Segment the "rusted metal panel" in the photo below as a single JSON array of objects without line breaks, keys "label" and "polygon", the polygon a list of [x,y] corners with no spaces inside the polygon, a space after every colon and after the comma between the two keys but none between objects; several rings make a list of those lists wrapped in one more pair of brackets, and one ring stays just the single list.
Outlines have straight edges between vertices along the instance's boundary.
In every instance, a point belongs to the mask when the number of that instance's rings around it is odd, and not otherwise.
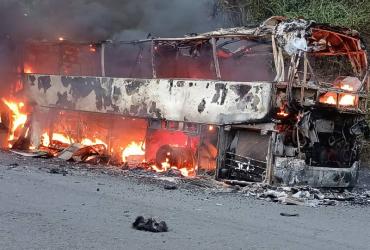
[{"label": "rusted metal panel", "polygon": [[222,124],[234,124],[262,121],[269,114],[272,92],[271,82],[254,82],[250,83],[207,80],[131,79],[123,78],[67,76],[29,74],[25,76],[24,91],[26,96],[39,106],[94,112],[119,114],[129,116],[164,119],[178,121],[186,121],[199,123]]}]

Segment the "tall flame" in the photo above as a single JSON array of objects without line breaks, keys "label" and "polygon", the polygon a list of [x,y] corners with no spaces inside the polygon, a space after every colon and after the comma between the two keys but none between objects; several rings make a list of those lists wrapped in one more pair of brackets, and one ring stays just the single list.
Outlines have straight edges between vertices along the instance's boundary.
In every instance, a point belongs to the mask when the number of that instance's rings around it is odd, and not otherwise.
[{"label": "tall flame", "polygon": [[15,132],[16,132],[18,128],[23,128],[27,120],[27,114],[24,113],[20,110],[24,107],[24,103],[23,102],[19,102],[9,101],[5,99],[2,99],[3,101],[8,107],[11,111],[12,112],[11,129],[10,134],[8,140],[11,141],[15,139]]},{"label": "tall flame", "polygon": [[50,138],[47,132],[46,132],[42,134],[41,139],[41,145],[45,146],[46,147],[50,145]]}]

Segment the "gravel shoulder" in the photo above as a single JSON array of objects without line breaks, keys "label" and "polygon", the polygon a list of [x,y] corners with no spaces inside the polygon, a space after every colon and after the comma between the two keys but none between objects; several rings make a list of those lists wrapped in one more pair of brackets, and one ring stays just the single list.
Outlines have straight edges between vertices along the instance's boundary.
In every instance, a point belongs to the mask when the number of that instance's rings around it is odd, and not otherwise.
[{"label": "gravel shoulder", "polygon": [[[311,208],[302,206],[288,206],[249,198],[233,192],[219,192],[219,186],[208,181],[200,182],[203,187],[198,187],[194,184],[190,185],[186,182],[179,184],[177,190],[165,190],[164,186],[170,178],[161,179],[139,175],[134,176],[128,172],[119,173],[107,170],[82,168],[74,165],[65,165],[66,174],[51,174],[49,170],[64,163],[48,160],[24,158],[5,152],[0,152],[0,249],[310,249],[314,248],[325,249],[367,249],[370,244],[370,206],[340,206]],[[150,233],[132,229],[131,224],[138,215],[154,217],[167,222],[169,229],[168,233]],[[297,217],[281,217],[280,212],[299,213]]]}]

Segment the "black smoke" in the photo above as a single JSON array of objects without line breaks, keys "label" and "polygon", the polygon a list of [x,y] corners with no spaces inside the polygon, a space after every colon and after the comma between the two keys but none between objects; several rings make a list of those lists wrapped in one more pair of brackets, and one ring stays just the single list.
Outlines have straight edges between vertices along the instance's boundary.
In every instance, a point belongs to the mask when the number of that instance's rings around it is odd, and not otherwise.
[{"label": "black smoke", "polygon": [[215,16],[213,0],[0,0],[0,14],[1,18],[0,29],[0,36],[18,40],[28,39],[45,40],[53,40],[61,36],[69,40],[88,41],[94,41],[114,38],[124,40],[143,38],[149,33],[155,36],[180,36],[187,33],[208,31],[220,26]]},{"label": "black smoke", "polygon": [[214,0],[0,0],[0,96],[9,91],[9,84],[14,83],[17,79],[19,71],[17,61],[22,55],[22,49],[24,42],[31,40],[38,41],[57,41],[60,36],[69,41],[92,42],[107,40],[129,40],[144,39],[150,34],[154,37],[161,37],[182,36],[189,33],[209,31],[218,27],[220,23],[214,10]]}]

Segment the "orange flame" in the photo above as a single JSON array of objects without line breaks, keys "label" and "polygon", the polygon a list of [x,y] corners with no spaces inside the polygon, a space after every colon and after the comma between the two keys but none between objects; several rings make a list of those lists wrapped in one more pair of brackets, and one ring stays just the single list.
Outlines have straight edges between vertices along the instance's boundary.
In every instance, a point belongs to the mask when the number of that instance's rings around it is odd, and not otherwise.
[{"label": "orange flame", "polygon": [[340,95],[339,105],[344,106],[354,106],[355,104],[356,97],[354,95],[346,94],[342,94],[344,95]]},{"label": "orange flame", "polygon": [[161,165],[163,171],[166,171],[170,169],[171,167],[170,163],[169,162],[170,153],[168,151],[167,156],[165,162],[162,162]]},{"label": "orange flame", "polygon": [[330,92],[320,97],[319,102],[322,103],[333,105],[336,105],[337,101],[337,97],[336,93],[330,93]]},{"label": "orange flame", "polygon": [[330,95],[331,96],[328,96],[327,100],[325,102],[328,104],[336,105],[336,98]]},{"label": "orange flame", "polygon": [[28,65],[24,65],[24,73],[29,74],[33,73],[33,71],[32,67]]},{"label": "orange flame", "polygon": [[169,158],[165,158],[167,159],[165,161],[161,163],[161,168],[157,167],[156,165],[152,165],[151,168],[153,170],[156,172],[161,173],[166,172],[171,169],[178,170],[180,171],[181,175],[186,177],[193,176],[195,175],[193,167],[192,169],[183,168],[179,168],[175,166],[171,166],[169,162]]},{"label": "orange flame", "polygon": [[6,99],[2,99],[3,101],[8,107],[11,111],[12,112],[11,129],[8,141],[11,141],[15,139],[15,132],[16,132],[18,128],[23,128],[27,120],[27,114],[23,113],[22,113],[21,109],[24,107],[24,103],[23,102],[19,102],[7,101]]},{"label": "orange flame", "polygon": [[58,141],[66,144],[70,144],[74,142],[74,140],[68,136],[65,135],[60,133],[53,133],[52,138],[52,140]]},{"label": "orange flame", "polygon": [[[68,136],[61,133],[53,133],[52,138],[52,140],[61,142],[65,144],[70,144],[75,142],[76,140]],[[94,140],[87,138],[85,138],[81,140],[80,144],[87,146],[99,145],[101,144],[105,146],[105,147],[109,146],[102,140],[97,138],[92,139]],[[42,134],[41,139],[42,140],[41,145],[45,146],[46,147],[50,145],[50,138],[47,132],[46,132]]]},{"label": "orange flame", "polygon": [[[190,169],[184,168],[179,168],[176,166],[171,166],[170,161],[170,151],[169,153],[168,151],[167,156],[165,161],[161,163],[161,166],[153,165],[146,167],[149,169],[158,173],[163,173],[168,171],[171,169],[179,170],[182,176],[194,176],[195,174],[194,168]],[[122,152],[122,161],[127,163],[128,157],[133,156],[144,156],[145,154],[145,144],[142,142],[138,142],[132,141]]]},{"label": "orange flame", "polygon": [[194,176],[194,168],[189,169],[185,168],[179,168],[176,166],[171,166],[169,156],[170,158],[170,151],[169,153],[168,151],[167,156],[165,161],[161,163],[161,167],[163,167],[160,169],[156,166],[155,165],[151,166],[154,171],[159,172],[165,172],[171,169],[178,170],[180,171],[181,175],[186,177],[193,176]]},{"label": "orange flame", "polygon": [[127,158],[130,156],[144,156],[145,154],[145,143],[141,142],[138,143],[134,141],[132,141],[122,152],[122,160],[123,162],[127,162]]},{"label": "orange flame", "polygon": [[94,141],[88,138],[85,138],[80,142],[82,145],[89,146],[97,145],[101,144],[105,146],[107,149],[108,145],[105,142],[97,138],[94,139]]},{"label": "orange flame", "polygon": [[94,45],[90,44],[89,47],[89,51],[92,52],[96,52],[96,47]]},{"label": "orange flame", "polygon": [[353,87],[347,84],[342,84],[341,86],[340,84],[340,89],[349,91],[353,91]]},{"label": "orange flame", "polygon": [[47,132],[46,132],[42,134],[41,139],[41,145],[45,146],[46,147],[50,145],[50,138]]},{"label": "orange flame", "polygon": [[[69,144],[74,143],[74,140],[71,138],[63,134],[59,133],[53,133],[52,136],[52,140],[62,142],[60,143]],[[51,141],[50,140],[49,134],[46,132],[42,134],[41,139],[41,144],[46,147],[48,147],[49,146]]]},{"label": "orange flame", "polygon": [[[339,100],[338,104],[341,106],[354,106],[356,101],[356,97],[355,95],[347,94],[340,94],[339,96]],[[337,103],[337,94],[333,92],[329,92],[324,95],[320,97],[319,102],[331,105],[336,105]],[[340,89],[348,91],[353,91],[353,87],[347,84],[343,84],[339,85],[339,87]]]},{"label": "orange flame", "polygon": [[[178,170],[181,172],[182,176],[189,177],[189,176],[193,176],[195,174],[190,174],[190,171],[186,168],[182,168]],[[193,172],[193,169],[192,170]]]},{"label": "orange flame", "polygon": [[280,109],[278,113],[277,112],[277,116],[282,117],[286,117],[290,114],[286,112],[285,111],[285,106],[286,105],[282,106],[278,109]]}]

